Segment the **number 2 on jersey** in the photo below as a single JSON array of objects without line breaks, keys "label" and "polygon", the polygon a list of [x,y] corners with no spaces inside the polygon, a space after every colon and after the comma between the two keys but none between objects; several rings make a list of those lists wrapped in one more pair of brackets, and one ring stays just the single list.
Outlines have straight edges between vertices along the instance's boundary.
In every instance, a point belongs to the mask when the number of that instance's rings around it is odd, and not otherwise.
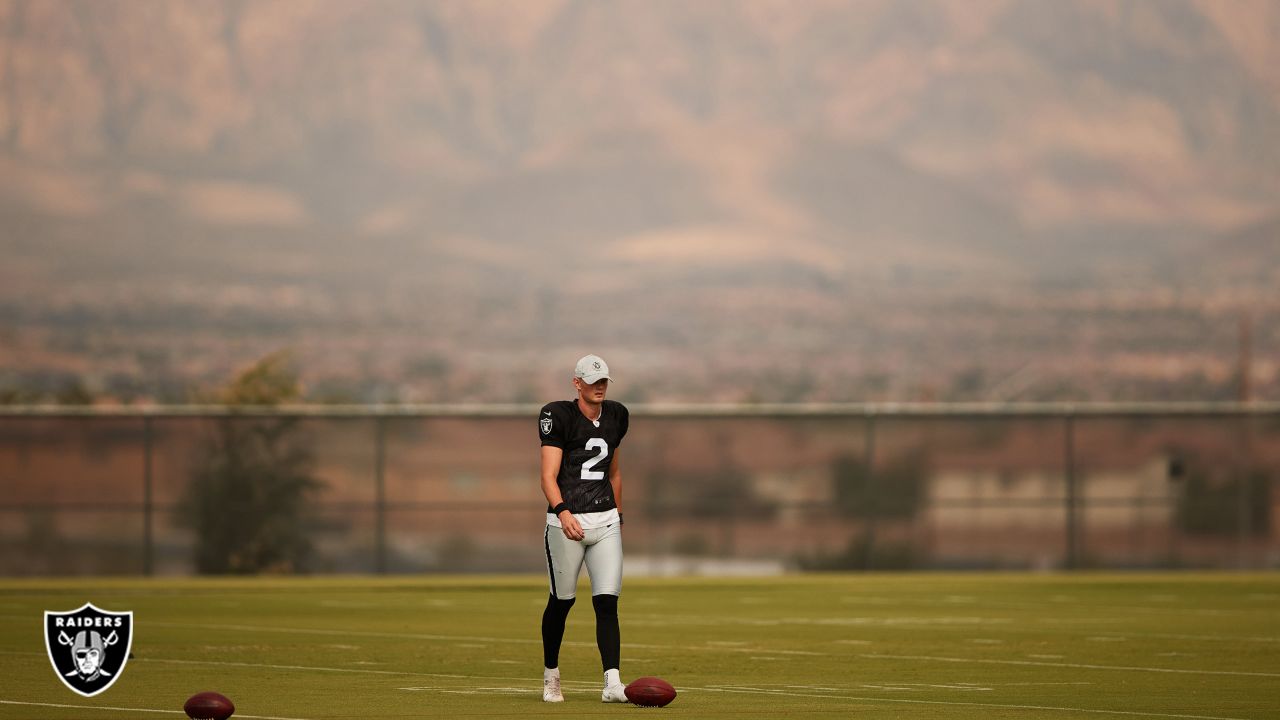
[{"label": "number 2 on jersey", "polygon": [[592,470],[593,467],[605,458],[608,454],[608,446],[605,440],[601,438],[590,438],[584,447],[587,449],[598,448],[598,454],[582,464],[581,480],[603,480],[605,476],[604,472]]}]

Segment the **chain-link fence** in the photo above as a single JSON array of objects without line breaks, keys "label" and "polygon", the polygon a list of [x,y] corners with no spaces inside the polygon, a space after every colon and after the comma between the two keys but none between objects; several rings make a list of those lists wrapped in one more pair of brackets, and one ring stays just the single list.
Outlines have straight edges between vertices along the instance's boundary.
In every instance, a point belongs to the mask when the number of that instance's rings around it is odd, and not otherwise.
[{"label": "chain-link fence", "polygon": [[[776,572],[786,570],[973,568],[1189,567],[1280,567],[1280,532],[1272,521],[1280,494],[1272,487],[1280,469],[1280,405],[1053,406],[854,406],[632,407],[631,431],[620,451],[628,571],[645,572]],[[537,407],[476,407],[220,409],[216,408],[113,409],[9,408],[0,412],[0,573],[6,575],[190,574],[197,572],[542,572],[544,503],[538,484]]]}]

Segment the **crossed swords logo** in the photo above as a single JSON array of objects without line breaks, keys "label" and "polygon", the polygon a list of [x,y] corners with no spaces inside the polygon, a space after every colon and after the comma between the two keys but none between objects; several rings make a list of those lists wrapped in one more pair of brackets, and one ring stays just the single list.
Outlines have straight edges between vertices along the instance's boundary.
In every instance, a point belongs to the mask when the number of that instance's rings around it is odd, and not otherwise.
[{"label": "crossed swords logo", "polygon": [[58,643],[70,647],[75,666],[70,672],[64,673],[64,677],[78,677],[87,682],[95,681],[103,676],[109,677],[113,675],[101,666],[105,658],[105,649],[119,643],[118,633],[113,631],[104,639],[98,631],[79,631],[74,640],[64,631],[59,632]]}]

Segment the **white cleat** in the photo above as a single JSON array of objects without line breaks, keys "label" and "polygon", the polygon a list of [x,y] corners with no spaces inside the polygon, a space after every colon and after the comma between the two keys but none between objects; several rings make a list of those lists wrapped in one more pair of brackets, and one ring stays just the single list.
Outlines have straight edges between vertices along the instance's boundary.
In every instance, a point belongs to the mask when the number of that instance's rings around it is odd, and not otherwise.
[{"label": "white cleat", "polygon": [[618,684],[606,685],[602,692],[602,702],[607,703],[628,703],[629,701],[625,694],[625,686],[619,683]]},{"label": "white cleat", "polygon": [[560,676],[558,668],[554,669],[544,669],[543,702],[564,702],[564,698],[562,693]]}]

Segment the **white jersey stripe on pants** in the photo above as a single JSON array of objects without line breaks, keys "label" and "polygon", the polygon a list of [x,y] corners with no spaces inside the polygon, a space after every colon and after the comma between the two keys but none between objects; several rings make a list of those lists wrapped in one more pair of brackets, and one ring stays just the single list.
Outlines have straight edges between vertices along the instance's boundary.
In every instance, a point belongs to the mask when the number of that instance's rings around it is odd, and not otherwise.
[{"label": "white jersey stripe on pants", "polygon": [[591,582],[593,596],[606,594],[620,595],[623,559],[620,524],[614,523],[604,527],[584,529],[585,537],[580,541],[571,540],[565,537],[562,529],[548,525],[544,530],[544,543],[546,548],[551,591],[559,600],[575,599],[577,579],[585,561]]}]

